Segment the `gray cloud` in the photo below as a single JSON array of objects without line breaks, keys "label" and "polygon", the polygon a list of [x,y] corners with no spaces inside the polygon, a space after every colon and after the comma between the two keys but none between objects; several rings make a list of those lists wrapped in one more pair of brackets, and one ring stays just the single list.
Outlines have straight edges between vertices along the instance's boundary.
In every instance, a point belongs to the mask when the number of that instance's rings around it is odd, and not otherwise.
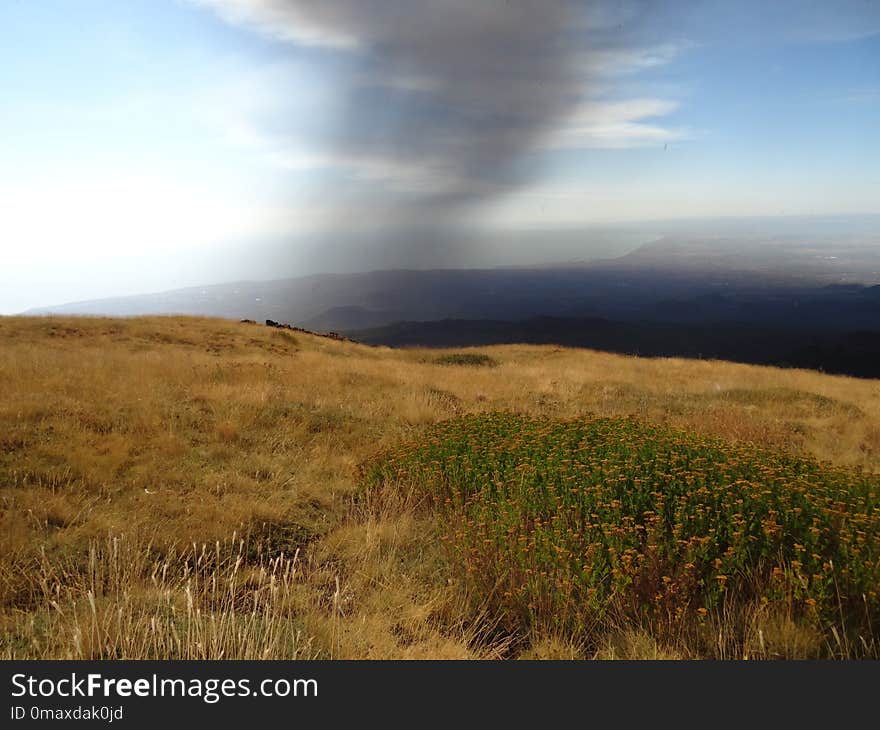
[{"label": "gray cloud", "polygon": [[539,178],[549,158],[574,149],[659,145],[688,136],[687,129],[667,129],[656,118],[674,112],[675,102],[645,97],[638,91],[619,97],[621,81],[671,62],[686,45],[677,33],[653,27],[655,0],[191,0],[210,7],[232,24],[253,28],[312,57],[328,72],[336,98],[317,135],[313,127],[303,135],[301,114],[257,124],[253,135],[261,152],[285,168],[312,173],[307,210],[322,210],[324,225],[315,230],[316,241],[325,233],[338,243],[346,230],[361,243],[340,248],[320,244],[312,256],[333,261],[365,256],[377,266],[416,260],[451,266],[470,260],[479,244],[473,236],[491,217],[494,203]]},{"label": "gray cloud", "polygon": [[578,2],[574,0],[330,0],[203,0],[232,21],[256,26],[280,39],[306,45],[345,49],[351,54],[351,73],[344,81],[337,125],[326,133],[327,154],[360,165],[370,179],[372,171],[395,173],[404,184],[413,183],[406,202],[419,218],[427,207],[447,208],[497,195],[515,187],[532,172],[530,155],[588,98],[598,68],[605,70],[619,58],[622,65],[653,64],[657,59],[621,45],[638,6]]}]

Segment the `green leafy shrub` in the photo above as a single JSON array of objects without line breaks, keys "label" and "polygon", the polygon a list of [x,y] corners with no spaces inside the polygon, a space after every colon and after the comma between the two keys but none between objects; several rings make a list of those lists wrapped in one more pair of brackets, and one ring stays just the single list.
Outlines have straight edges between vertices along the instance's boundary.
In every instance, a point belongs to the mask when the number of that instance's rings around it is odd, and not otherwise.
[{"label": "green leafy shrub", "polygon": [[507,630],[520,631],[535,625],[566,631],[588,631],[612,607],[638,617],[669,622],[698,621],[728,600],[784,604],[805,620],[847,627],[859,635],[874,636],[880,620],[880,483],[879,479],[824,466],[813,460],[783,455],[623,419],[558,421],[500,413],[455,418],[435,426],[425,437],[379,456],[361,469],[366,488],[388,488],[396,484],[421,489],[437,511],[441,532],[462,585],[481,609],[489,608]]}]

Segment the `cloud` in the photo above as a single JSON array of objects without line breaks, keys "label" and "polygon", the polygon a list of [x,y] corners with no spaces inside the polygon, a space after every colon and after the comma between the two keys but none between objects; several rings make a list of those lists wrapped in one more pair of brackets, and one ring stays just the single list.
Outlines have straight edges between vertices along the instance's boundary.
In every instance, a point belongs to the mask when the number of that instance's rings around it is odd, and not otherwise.
[{"label": "cloud", "polygon": [[692,134],[686,127],[671,128],[645,122],[644,120],[668,115],[677,109],[678,103],[667,100],[644,98],[612,102],[588,102],[574,112],[571,116],[546,142],[546,147],[553,150],[598,148],[603,149],[619,149],[662,144],[688,138]]},{"label": "cloud", "polygon": [[303,14],[301,4],[276,0],[191,0],[194,4],[212,7],[225,21],[235,25],[250,25],[281,41],[288,41],[307,46],[318,46],[340,48],[351,48],[358,45],[357,39],[342,32],[308,22],[307,16]]},{"label": "cloud", "polygon": [[583,66],[602,77],[614,79],[624,75],[636,73],[656,68],[672,62],[683,52],[691,48],[694,44],[682,41],[655,44],[643,47],[619,47],[587,49],[581,52]]}]

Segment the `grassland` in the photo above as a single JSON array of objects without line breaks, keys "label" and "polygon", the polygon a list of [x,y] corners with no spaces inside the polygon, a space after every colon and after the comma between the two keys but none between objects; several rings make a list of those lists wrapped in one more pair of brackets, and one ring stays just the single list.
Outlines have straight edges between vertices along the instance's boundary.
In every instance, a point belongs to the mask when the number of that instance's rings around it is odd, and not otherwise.
[{"label": "grassland", "polygon": [[[700,361],[638,359],[553,347],[498,346],[460,353],[372,348],[248,324],[189,318],[96,319],[3,318],[0,325],[0,651],[3,657],[396,657],[764,657],[859,656],[877,654],[876,596],[870,595],[876,560],[876,475],[880,467],[880,383],[805,372]],[[623,562],[645,553],[637,524],[675,505],[684,542],[725,529],[729,539],[684,548],[657,531],[661,561],[635,574]],[[516,482],[525,465],[543,469],[554,489],[527,506],[480,491],[464,496],[474,483],[507,496],[533,481]],[[534,582],[515,580],[496,551],[523,538],[537,540],[522,568],[539,574]],[[578,445],[605,432],[606,475]],[[598,542],[605,552],[600,561],[558,560],[547,550],[585,551]],[[677,490],[657,508],[659,452]],[[430,467],[439,454],[467,458],[473,471]],[[772,509],[781,533],[752,548]],[[603,542],[596,530],[614,523],[626,532]],[[576,531],[575,515],[600,527]],[[644,503],[624,505],[625,494],[637,494]],[[719,497],[718,483],[741,485]],[[589,484],[602,511],[585,499]],[[389,458],[404,459],[391,474]]]}]

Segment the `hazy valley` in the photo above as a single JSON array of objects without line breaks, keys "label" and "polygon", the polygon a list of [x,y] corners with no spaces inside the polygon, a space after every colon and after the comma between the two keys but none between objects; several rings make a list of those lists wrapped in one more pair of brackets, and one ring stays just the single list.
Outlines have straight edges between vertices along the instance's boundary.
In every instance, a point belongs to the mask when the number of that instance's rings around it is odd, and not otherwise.
[{"label": "hazy valley", "polygon": [[616,258],[564,265],[486,269],[393,270],[356,274],[318,275],[297,279],[226,284],[50,307],[33,313],[113,315],[181,314],[278,321],[320,331],[338,331],[365,343],[399,346],[453,346],[526,343],[578,346],[627,354],[691,357],[808,368],[863,377],[880,377],[880,240],[868,235],[838,237],[666,237]]}]

